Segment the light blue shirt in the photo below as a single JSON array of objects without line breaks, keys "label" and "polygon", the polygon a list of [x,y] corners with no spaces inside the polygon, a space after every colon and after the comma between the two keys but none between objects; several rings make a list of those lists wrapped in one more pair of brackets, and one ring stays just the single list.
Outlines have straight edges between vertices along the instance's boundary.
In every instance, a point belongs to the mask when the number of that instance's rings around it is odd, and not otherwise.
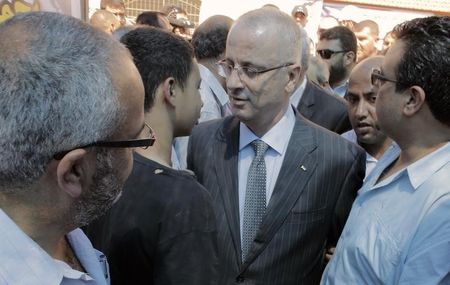
[{"label": "light blue shirt", "polygon": [[347,91],[348,87],[348,80],[342,85],[338,86],[334,88],[333,89],[334,93],[341,97],[344,97]]},{"label": "light blue shirt", "polygon": [[200,117],[198,122],[203,122],[215,119],[219,119],[232,114],[229,101],[229,97],[228,95],[220,83],[211,71],[207,68],[201,64],[198,64],[201,78],[200,93],[203,104]]},{"label": "light blue shirt", "polygon": [[243,217],[246,191],[248,172],[251,164],[255,156],[255,153],[250,143],[255,140],[259,139],[265,142],[269,147],[266,152],[264,158],[266,166],[266,204],[268,205],[279,173],[282,165],[288,144],[293,131],[296,119],[292,106],[289,106],[281,119],[267,132],[260,138],[255,135],[245,124],[240,123],[239,150],[238,161],[238,177],[240,224],[241,236],[242,234]]},{"label": "light blue shirt", "polygon": [[323,274],[321,284],[416,284],[420,285],[437,284],[450,284],[450,142],[446,145],[376,184],[381,173],[398,158],[400,151],[397,145],[393,145],[379,161],[377,165],[360,190],[337,246],[335,254]]},{"label": "light blue shirt", "polygon": [[105,256],[93,248],[89,240],[79,228],[67,234],[67,238],[81,264],[87,272],[86,273],[75,270],[65,263],[54,259],[49,255],[36,243],[28,236],[0,209],[0,284],[23,285],[29,285],[41,284],[50,285],[56,284],[71,285],[105,285],[110,284],[108,266]]},{"label": "light blue shirt", "polygon": [[293,108],[297,108],[304,93],[304,89],[305,91],[307,81],[306,76],[305,76],[302,83],[300,85],[294,92],[291,96],[290,99],[291,104],[295,107]]}]

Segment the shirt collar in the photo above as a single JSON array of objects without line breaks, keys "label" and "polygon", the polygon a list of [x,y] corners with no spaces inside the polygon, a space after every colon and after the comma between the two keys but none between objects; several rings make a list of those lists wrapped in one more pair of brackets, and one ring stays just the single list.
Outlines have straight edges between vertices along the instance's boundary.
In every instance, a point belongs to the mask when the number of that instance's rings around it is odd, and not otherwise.
[{"label": "shirt collar", "polygon": [[228,95],[220,83],[214,75],[208,68],[201,64],[198,64],[199,69],[201,78],[202,78],[201,87],[208,86],[213,92],[219,101],[221,105],[221,106],[225,106],[229,101],[229,97]]},{"label": "shirt collar", "polygon": [[291,96],[290,99],[291,104],[295,107],[297,107],[303,95],[304,91],[306,87],[307,79],[305,75],[303,81],[300,85],[294,92]]},{"label": "shirt collar", "polygon": [[450,160],[450,143],[446,143],[446,144],[438,149],[415,162],[406,168],[407,170],[411,185],[416,189],[421,186],[424,182],[441,168],[447,164]]},{"label": "shirt collar", "polygon": [[0,275],[12,284],[60,284],[63,278],[63,273],[59,270],[55,269],[55,261],[44,250],[27,235],[10,219],[4,211],[0,209],[0,223],[1,227],[0,236],[0,254],[2,257],[2,261],[0,265]]},{"label": "shirt collar", "polygon": [[289,106],[281,119],[268,131],[260,138],[253,133],[244,123],[240,123],[239,150],[240,151],[248,145],[253,141],[259,139],[263,141],[273,149],[279,154],[283,154],[286,149],[289,140],[279,139],[285,137],[287,130],[290,130],[294,128],[296,118],[293,109]]}]

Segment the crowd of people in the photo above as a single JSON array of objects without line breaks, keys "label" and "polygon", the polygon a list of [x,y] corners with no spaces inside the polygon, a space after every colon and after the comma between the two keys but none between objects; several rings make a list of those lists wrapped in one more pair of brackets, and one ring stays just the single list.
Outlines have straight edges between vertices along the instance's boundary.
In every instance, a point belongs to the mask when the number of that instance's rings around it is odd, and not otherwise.
[{"label": "crowd of people", "polygon": [[289,16],[272,4],[247,12],[235,20],[223,15],[214,15],[195,27],[181,7],[169,6],[162,11],[145,11],[134,22],[127,18],[122,0],[104,0],[87,23],[58,13],[32,12],[17,15],[0,24],[0,37],[10,39],[0,42],[0,214],[0,284],[190,284],[194,285],[387,284],[450,284],[450,83],[450,16],[434,16],[410,20],[396,26],[389,34],[389,45],[380,51],[376,47],[379,27],[371,19],[357,23],[326,18],[318,31],[318,42],[312,42],[304,27],[308,19],[308,8],[296,5]]}]

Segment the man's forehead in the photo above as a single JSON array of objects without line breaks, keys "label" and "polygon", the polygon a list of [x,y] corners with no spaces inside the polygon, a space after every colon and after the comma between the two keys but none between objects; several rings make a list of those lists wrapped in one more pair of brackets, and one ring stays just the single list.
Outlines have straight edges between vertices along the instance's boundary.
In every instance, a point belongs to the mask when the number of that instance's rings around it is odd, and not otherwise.
[{"label": "man's forehead", "polygon": [[317,47],[319,49],[336,49],[336,50],[341,48],[341,43],[339,39],[334,39],[326,40],[328,39],[323,39],[319,41]]}]

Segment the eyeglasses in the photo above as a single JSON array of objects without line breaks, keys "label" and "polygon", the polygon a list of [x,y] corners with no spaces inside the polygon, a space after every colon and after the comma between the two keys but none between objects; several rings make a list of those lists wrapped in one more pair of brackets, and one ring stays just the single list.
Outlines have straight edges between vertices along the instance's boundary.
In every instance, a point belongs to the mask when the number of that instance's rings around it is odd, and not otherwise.
[{"label": "eyeglasses", "polygon": [[288,63],[281,65],[273,67],[261,69],[249,66],[244,66],[236,65],[234,66],[229,63],[228,63],[225,59],[218,62],[217,62],[222,68],[224,72],[226,77],[227,77],[231,76],[232,72],[236,69],[239,77],[242,81],[242,75],[250,79],[254,78],[263,73],[293,65],[295,64],[293,63]]},{"label": "eyeglasses", "polygon": [[348,51],[335,51],[328,49],[323,49],[321,50],[316,50],[317,54],[319,54],[322,59],[329,59],[335,54],[340,53],[344,53]]},{"label": "eyeglasses", "polygon": [[371,78],[371,82],[373,86],[380,86],[382,81],[383,82],[387,81],[389,82],[398,83],[398,81],[391,79],[388,78],[383,75],[381,70],[377,69],[372,69]]},{"label": "eyeglasses", "polygon": [[74,149],[93,147],[97,147],[120,148],[130,148],[139,147],[145,149],[153,145],[156,139],[155,138],[153,129],[146,123],[145,123],[144,127],[141,132],[138,138],[136,139],[117,141],[99,141],[92,143],[76,147],[70,150],[59,152],[52,157],[57,160],[61,160],[67,153]]}]

